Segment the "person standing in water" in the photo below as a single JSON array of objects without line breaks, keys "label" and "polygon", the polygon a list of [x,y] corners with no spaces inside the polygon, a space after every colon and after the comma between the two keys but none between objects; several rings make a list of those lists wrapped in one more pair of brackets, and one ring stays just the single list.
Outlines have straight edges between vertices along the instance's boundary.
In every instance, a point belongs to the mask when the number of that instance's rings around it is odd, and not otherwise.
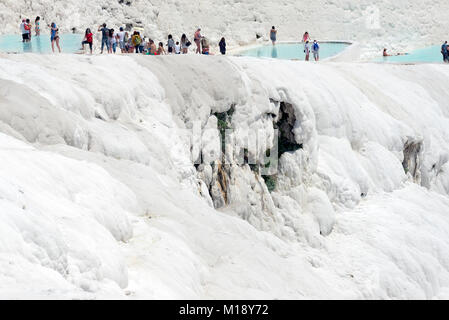
[{"label": "person standing in water", "polygon": [[312,45],[312,51],[314,58],[315,61],[319,61],[319,50],[320,48],[318,43],[315,39]]},{"label": "person standing in water", "polygon": [[30,19],[26,19],[25,26],[25,30],[28,35],[26,42],[30,42],[32,37],[32,30],[31,32],[32,26],[30,22]]},{"label": "person standing in water", "polygon": [[276,31],[275,26],[272,26],[271,30],[270,31],[270,40],[271,40],[273,45],[275,45],[277,36],[277,29]]},{"label": "person standing in water", "polygon": [[226,42],[224,37],[222,37],[219,43],[220,53],[223,55],[227,54],[226,53]]},{"label": "person standing in water", "polygon": [[105,44],[107,48],[108,53],[110,48],[109,47],[109,30],[107,27],[106,23],[102,24],[104,25],[99,26],[98,31],[98,32],[102,32],[102,37],[101,50],[101,54],[103,54]]},{"label": "person standing in water", "polygon": [[442,46],[441,48],[441,52],[443,56],[443,61],[447,63],[449,63],[449,56],[448,47],[448,43],[449,42],[445,41]]},{"label": "person standing in water", "polygon": [[40,36],[40,18],[38,15],[35,20],[35,34],[36,36]]},{"label": "person standing in water", "polygon": [[53,54],[55,51],[54,46],[56,42],[56,45],[59,51],[60,54],[61,52],[61,50],[59,42],[60,38],[59,37],[59,30],[56,25],[56,23],[52,22],[50,26],[51,36],[51,43]]},{"label": "person standing in water", "polygon": [[27,33],[25,28],[26,20],[27,19],[23,19],[21,25],[20,23],[20,28],[22,36],[22,42],[26,42],[28,38],[28,33]]},{"label": "person standing in water", "polygon": [[310,46],[309,41],[306,41],[305,45],[304,45],[305,61],[309,61],[310,51]]},{"label": "person standing in water", "polygon": [[85,45],[87,44],[89,45],[90,53],[91,55],[93,52],[93,35],[90,29],[88,27],[85,32],[85,36],[83,41],[82,44],[83,50],[85,50]]}]

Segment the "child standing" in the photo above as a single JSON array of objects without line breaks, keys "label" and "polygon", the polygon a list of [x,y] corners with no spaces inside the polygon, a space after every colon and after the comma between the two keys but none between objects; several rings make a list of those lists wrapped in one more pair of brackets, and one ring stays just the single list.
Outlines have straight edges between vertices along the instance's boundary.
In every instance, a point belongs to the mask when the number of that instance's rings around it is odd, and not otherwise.
[{"label": "child standing", "polygon": [[175,53],[175,43],[171,34],[169,35],[168,36],[168,43],[167,41],[168,53],[170,54]]}]

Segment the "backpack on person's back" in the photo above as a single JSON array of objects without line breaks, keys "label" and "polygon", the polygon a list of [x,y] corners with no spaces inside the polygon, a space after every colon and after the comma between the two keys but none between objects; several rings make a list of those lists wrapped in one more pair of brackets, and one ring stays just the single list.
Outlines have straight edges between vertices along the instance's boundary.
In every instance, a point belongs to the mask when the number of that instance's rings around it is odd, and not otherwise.
[{"label": "backpack on person's back", "polygon": [[134,45],[135,46],[139,46],[142,42],[142,41],[141,37],[137,34],[135,35],[133,35],[132,38],[132,42]]},{"label": "backpack on person's back", "polygon": [[316,41],[313,45],[312,50],[313,48],[313,51],[317,52],[319,49],[320,48],[318,43]]}]

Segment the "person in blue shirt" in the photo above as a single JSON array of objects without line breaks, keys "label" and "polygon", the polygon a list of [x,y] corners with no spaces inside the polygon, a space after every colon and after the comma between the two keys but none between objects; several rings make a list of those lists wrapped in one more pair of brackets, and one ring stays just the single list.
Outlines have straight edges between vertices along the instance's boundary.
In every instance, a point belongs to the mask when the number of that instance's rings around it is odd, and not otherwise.
[{"label": "person in blue shirt", "polygon": [[312,50],[314,58],[315,61],[319,61],[319,51],[320,47],[317,41],[318,40],[314,40],[313,44],[312,45]]},{"label": "person in blue shirt", "polygon": [[441,48],[441,54],[442,52],[444,62],[449,63],[448,45],[447,41],[445,41]]},{"label": "person in blue shirt", "polygon": [[52,51],[55,52],[54,44],[55,46],[55,43],[58,49],[60,53],[61,51],[59,40],[60,40],[59,34],[59,30],[56,25],[56,23],[52,22],[50,26],[51,38],[51,43]]},{"label": "person in blue shirt", "polygon": [[275,45],[277,36],[277,29],[276,31],[275,26],[272,26],[272,29],[270,31],[270,40],[271,40],[273,45]]},{"label": "person in blue shirt", "polygon": [[106,45],[108,53],[110,49],[109,34],[109,30],[107,27],[106,23],[102,24],[104,25],[99,26],[98,31],[98,32],[102,32],[102,37],[101,50],[101,54],[102,54],[104,50],[104,46]]}]

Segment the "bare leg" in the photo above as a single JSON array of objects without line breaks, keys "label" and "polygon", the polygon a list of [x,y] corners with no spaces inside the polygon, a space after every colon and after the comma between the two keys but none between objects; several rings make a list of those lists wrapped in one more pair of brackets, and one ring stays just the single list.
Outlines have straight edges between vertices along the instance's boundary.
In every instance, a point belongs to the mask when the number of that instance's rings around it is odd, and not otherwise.
[{"label": "bare leg", "polygon": [[54,45],[55,40],[54,39],[51,43],[53,54],[55,52]]},{"label": "bare leg", "polygon": [[59,42],[59,37],[55,40],[56,42],[56,44],[59,51],[60,54],[61,52],[61,50]]}]

